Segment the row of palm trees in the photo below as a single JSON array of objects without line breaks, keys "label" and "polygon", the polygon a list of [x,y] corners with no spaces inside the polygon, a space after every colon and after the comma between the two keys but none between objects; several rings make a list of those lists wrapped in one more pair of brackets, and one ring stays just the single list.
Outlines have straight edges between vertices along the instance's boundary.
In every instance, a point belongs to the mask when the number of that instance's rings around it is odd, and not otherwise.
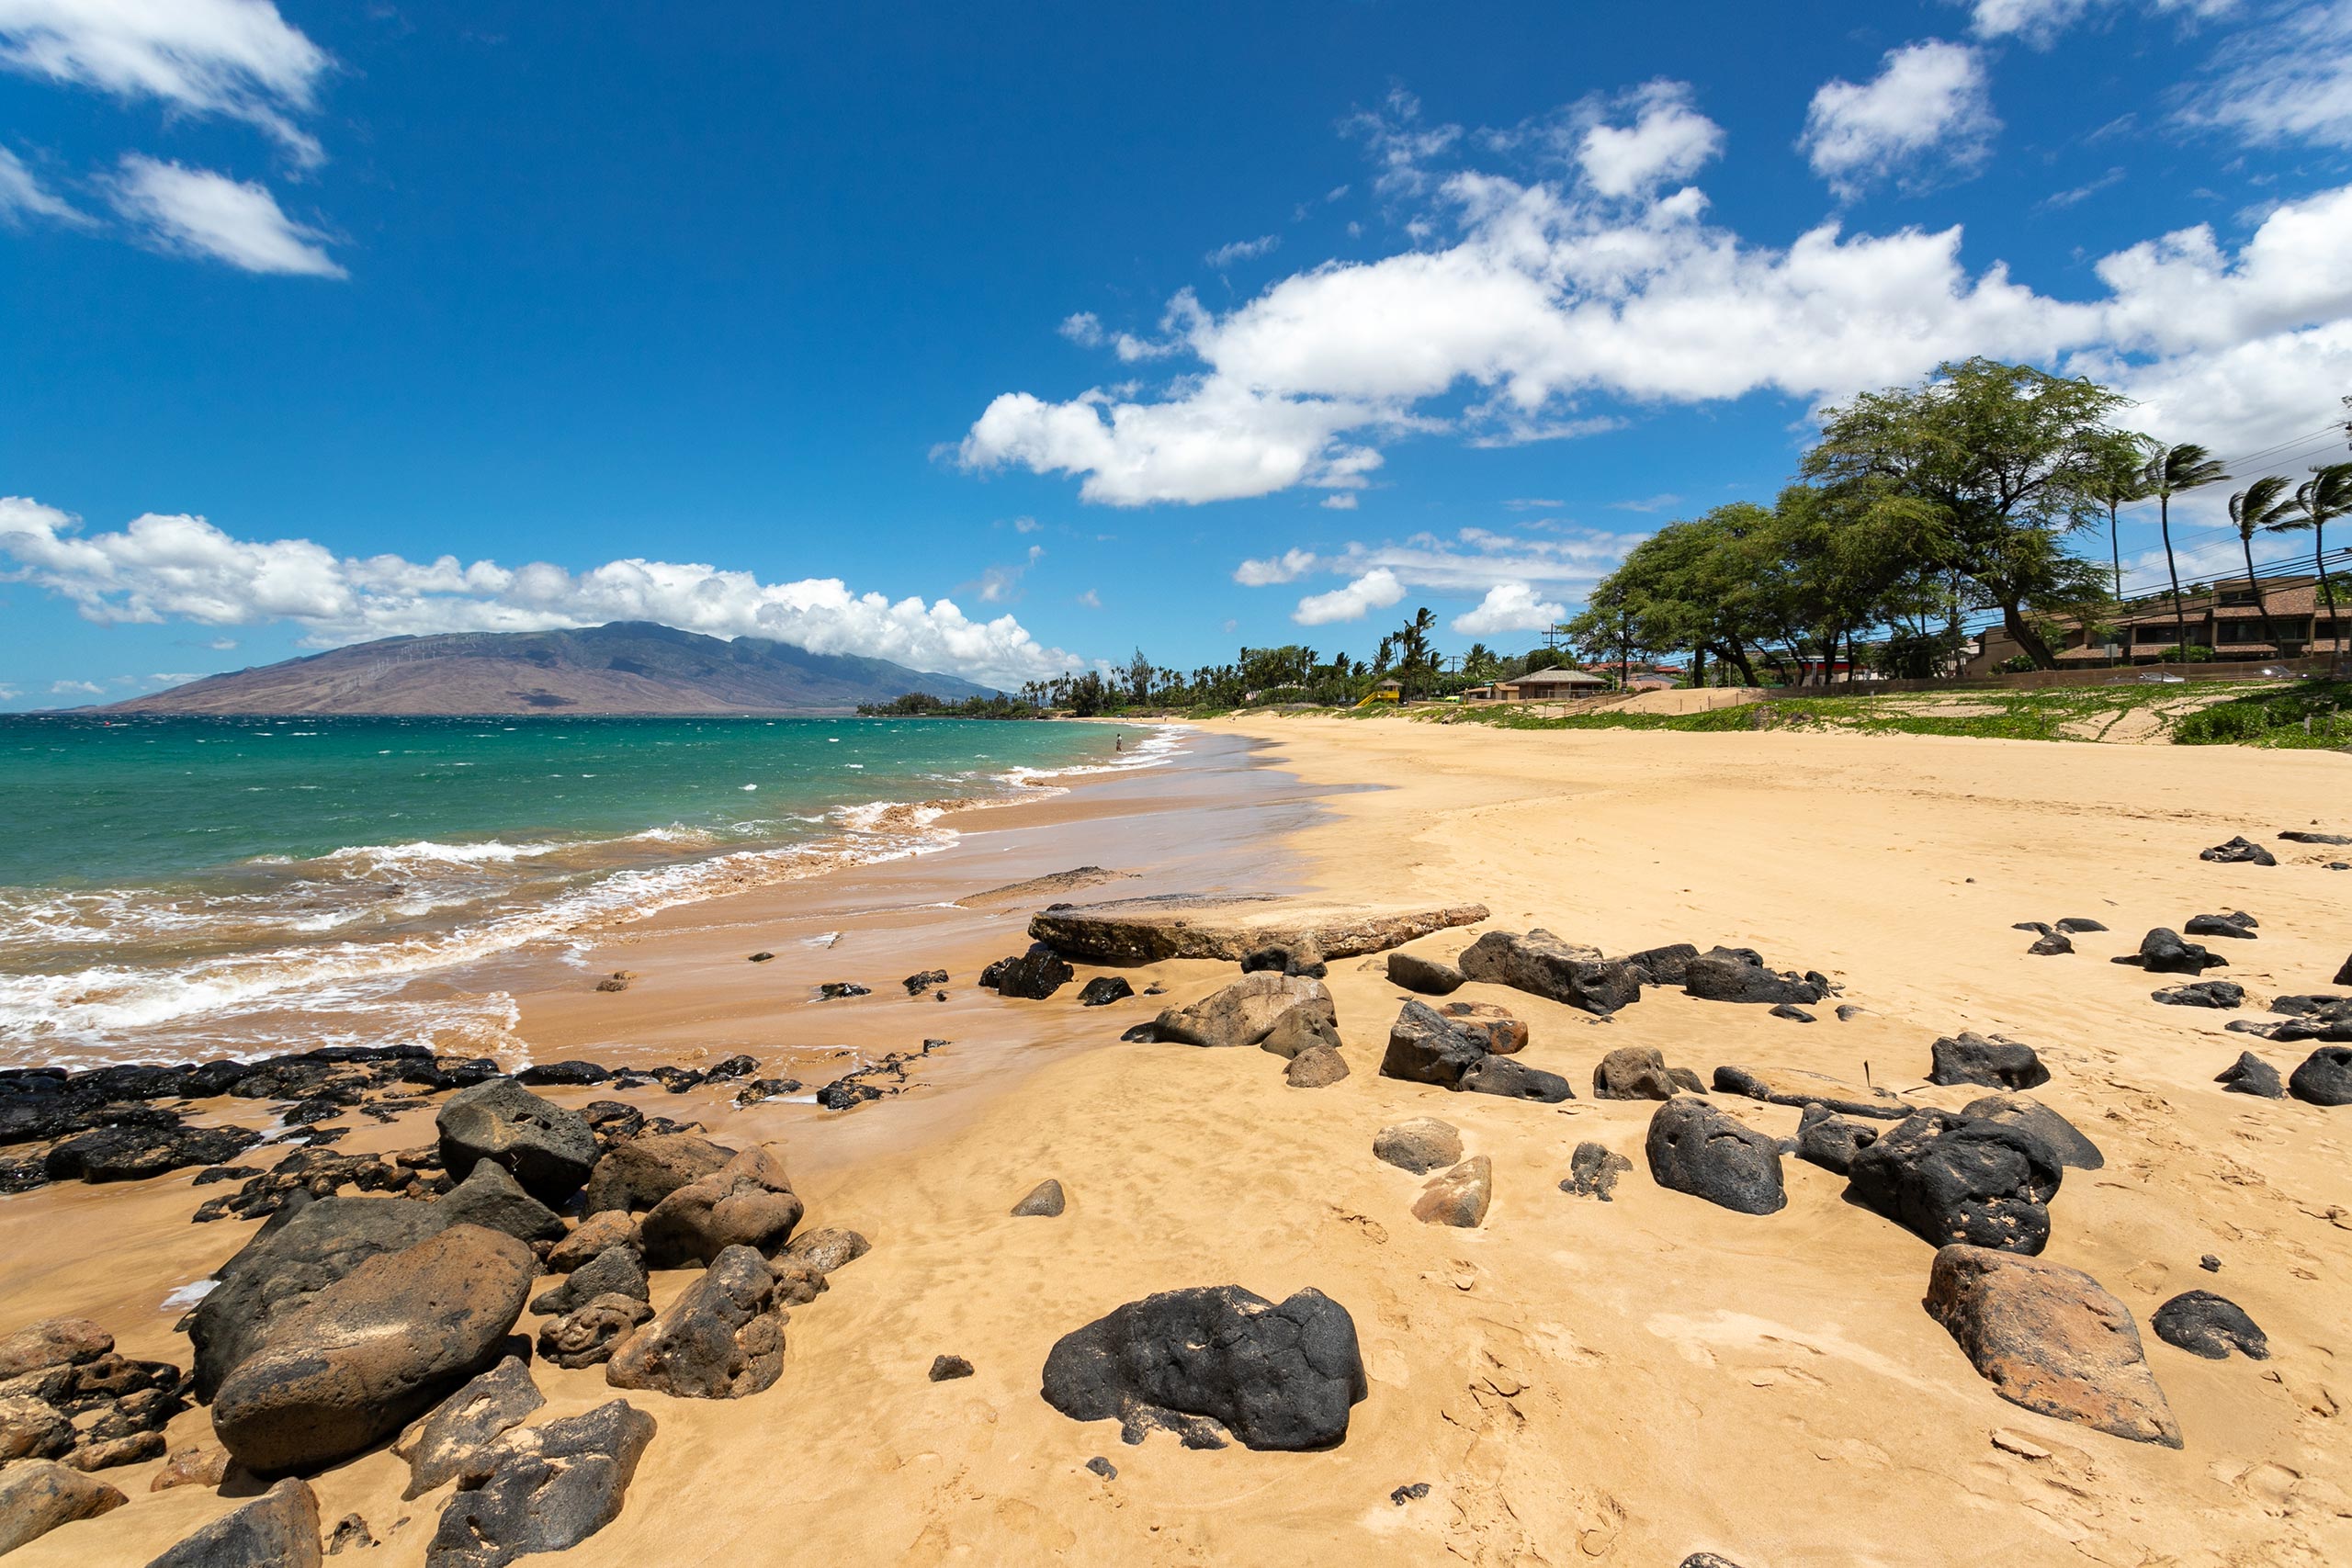
[{"label": "row of palm trees", "polygon": [[[2255,569],[2251,545],[2256,534],[2312,531],[2321,597],[2332,617],[2335,605],[2325,561],[2324,528],[2328,522],[2352,515],[2352,461],[2312,468],[2312,478],[2290,491],[2290,479],[2267,475],[2231,495],[2227,510],[2243,545],[2249,585],[2254,593],[2267,642],[2275,642],[2266,595]],[[2204,446],[2191,443],[2165,444],[2150,441],[2132,455],[2138,461],[2119,461],[2100,479],[2100,496],[2110,514],[2110,544],[2118,598],[2121,597],[2120,547],[2116,538],[2116,512],[2120,505],[2149,499],[2156,500],[2176,620],[2176,646],[2186,657],[2188,634],[2169,523],[2169,500],[2176,494],[2230,480],[2231,477]]]}]

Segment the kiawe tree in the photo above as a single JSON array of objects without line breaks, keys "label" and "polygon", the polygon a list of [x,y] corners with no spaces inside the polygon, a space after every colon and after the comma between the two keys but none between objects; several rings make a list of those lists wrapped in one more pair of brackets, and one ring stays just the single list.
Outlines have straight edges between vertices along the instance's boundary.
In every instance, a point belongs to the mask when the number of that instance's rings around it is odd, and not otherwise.
[{"label": "kiawe tree", "polygon": [[1942,366],[1925,386],[1863,394],[1826,412],[1821,439],[1804,459],[1804,476],[1870,506],[1933,507],[1947,561],[1984,607],[1999,609],[2005,630],[2040,668],[2054,668],[2055,656],[2029,613],[2077,605],[2105,593],[2095,568],[2064,547],[2067,536],[2096,523],[2102,509],[2098,475],[2123,434],[2110,421],[2127,400],[2098,384],[1978,357]]}]

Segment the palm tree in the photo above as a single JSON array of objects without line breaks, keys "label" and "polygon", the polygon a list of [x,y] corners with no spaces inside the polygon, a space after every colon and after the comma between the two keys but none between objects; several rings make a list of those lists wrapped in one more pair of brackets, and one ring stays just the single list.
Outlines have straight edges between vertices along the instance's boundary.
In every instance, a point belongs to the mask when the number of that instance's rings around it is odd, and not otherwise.
[{"label": "palm tree", "polygon": [[2122,597],[2117,513],[2120,506],[2146,499],[2150,492],[2145,470],[2144,451],[2136,437],[2124,437],[2101,450],[2095,460],[2087,490],[2109,513],[2111,565],[2115,594],[2119,602]]},{"label": "palm tree", "polygon": [[2230,476],[2202,446],[2188,443],[2168,446],[2154,442],[2143,469],[2144,493],[2159,500],[2161,530],[2176,616],[2176,655],[2184,660],[2188,657],[2188,639],[2174,551],[2169,534],[2168,502],[2173,494],[2228,479]]},{"label": "palm tree", "polygon": [[2251,553],[2251,541],[2256,532],[2278,531],[2280,523],[2292,517],[2296,502],[2288,492],[2289,480],[2279,476],[2266,476],[2231,496],[2228,504],[2231,519],[2241,537],[2249,582],[2262,623],[2264,642],[2277,645],[2273,626],[2267,611],[2267,596],[2256,575]]},{"label": "palm tree", "polygon": [[2347,650],[2341,646],[2345,634],[2343,621],[2336,615],[2332,583],[2325,566],[2324,535],[2326,522],[2352,514],[2352,461],[2316,467],[2312,471],[2314,477],[2297,489],[2295,503],[2303,515],[2300,518],[2285,517],[2268,525],[2272,531],[2296,531],[2308,526],[2314,532],[2314,560],[2323,601],[2339,645],[2336,651],[2339,657]]}]

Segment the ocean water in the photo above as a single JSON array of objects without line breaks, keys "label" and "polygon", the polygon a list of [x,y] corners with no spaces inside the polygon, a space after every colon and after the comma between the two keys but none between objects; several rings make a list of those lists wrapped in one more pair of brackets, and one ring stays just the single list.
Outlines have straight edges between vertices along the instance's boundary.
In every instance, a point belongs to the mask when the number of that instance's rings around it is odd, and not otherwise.
[{"label": "ocean water", "polygon": [[243,1055],[319,1044],[423,1039],[444,1049],[497,1048],[514,1016],[504,996],[433,983],[473,963],[528,950],[580,951],[611,927],[722,892],[932,851],[955,840],[937,820],[947,804],[1017,795],[1075,773],[1164,761],[1176,744],[1172,731],[1128,731],[1120,752],[1106,727],[1042,723],[834,719],[0,717],[0,1066]]}]

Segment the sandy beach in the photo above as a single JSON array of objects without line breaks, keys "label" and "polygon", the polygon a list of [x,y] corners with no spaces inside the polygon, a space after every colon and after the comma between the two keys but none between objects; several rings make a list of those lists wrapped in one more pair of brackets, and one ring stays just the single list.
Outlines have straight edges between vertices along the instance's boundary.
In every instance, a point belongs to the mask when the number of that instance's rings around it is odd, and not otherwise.
[{"label": "sandy beach", "polygon": [[[2309,1049],[2224,1032],[2231,1017],[2261,1017],[2254,1000],[2323,990],[2352,948],[2341,852],[2275,842],[2282,829],[2351,831],[2352,772],[2335,753],[2138,748],[1911,737],[1500,731],[1482,727],[1257,716],[1204,725],[1177,764],[954,819],[952,850],[671,910],[593,957],[594,972],[629,971],[628,987],[594,992],[581,969],[518,963],[505,978],[537,1062],[700,1066],[742,1052],[811,1089],[888,1053],[948,1040],[910,1069],[909,1089],[844,1112],[789,1098],[736,1110],[724,1088],[618,1096],[738,1146],[774,1142],[788,1158],[808,1226],[856,1229],[874,1244],[791,1314],[781,1380],[741,1400],[630,1394],[660,1425],[617,1519],[563,1555],[566,1563],[1674,1563],[1719,1552],[1744,1568],[1968,1562],[2254,1566],[2352,1560],[2352,1443],[2345,1438],[2344,1325],[2352,1307],[2351,1111],[2222,1093],[2213,1076],[2249,1047],[2284,1071]],[[2070,1172],[2053,1202],[2048,1259],[2089,1272],[2138,1318],[2181,1449],[2130,1441],[2004,1403],[1921,1305],[1933,1249],[1847,1199],[1842,1178],[1790,1158],[1787,1207],[1768,1216],[1736,1213],[1657,1186],[1643,1163],[1653,1102],[1595,1100],[1595,1061],[1627,1044],[1705,1076],[1721,1065],[1806,1069],[1955,1110],[1984,1090],[1925,1085],[1930,1042],[1972,1029],[2030,1044],[2052,1080],[2035,1093],[2097,1142],[2107,1160]],[[1753,947],[1776,969],[1820,970],[1843,988],[1811,1025],[1665,988],[1607,1018],[1475,982],[1460,996],[1509,1007],[1532,1032],[1522,1061],[1568,1077],[1578,1099],[1549,1106],[1379,1076],[1380,1055],[1404,997],[1377,956],[1340,959],[1328,978],[1351,1075],[1314,1092],[1254,1050],[1119,1041],[1236,978],[1235,965],[1172,960],[1115,973],[1167,989],[1084,1010],[1073,986],[1043,1002],[1001,998],[973,982],[982,964],[1023,947],[1039,901],[1208,891],[1309,893],[1339,904],[1480,902],[1492,918],[1408,949],[1457,955],[1481,931],[1537,928],[1618,954],[1675,942]],[[1148,1292],[1235,1283],[1275,1301],[1312,1286],[1355,1322],[1370,1390],[1342,1443],[1315,1453],[1121,1443],[1116,1422],[1074,1422],[1039,1394],[1040,1367],[1062,1336]],[[89,1317],[127,1354],[187,1363],[174,1289],[202,1280],[243,1243],[250,1224],[189,1224],[189,1172],[108,1187],[61,1183],[0,1201],[0,1334],[60,1314]],[[141,1563],[260,1487],[147,1489],[161,1461],[101,1472],[130,1505],[35,1540],[10,1565]],[[2260,920],[2259,940],[2224,943],[2247,1013],[2161,1007],[2149,999],[2169,979],[2109,963],[2146,930],[2242,908]],[[444,1494],[401,1501],[408,1466],[381,1447],[311,1478],[322,1518],[359,1514],[379,1543],[352,1561],[415,1565],[432,1536]],[[1424,1224],[1411,1213],[1424,1180],[1374,1159],[1381,1127],[1436,1115],[1494,1166],[1485,1223],[1470,1230]],[[2267,1333],[2271,1358],[2202,1359],[2146,1330],[2160,1303],[2190,1289],[2220,1292]],[[397,1150],[432,1142],[432,1111],[356,1121],[338,1151]],[[1611,1203],[1559,1187],[1580,1141],[1629,1157]],[[603,1404],[603,1370],[535,1369],[549,1417]],[[2061,957],[2029,956],[2018,921],[2089,916],[2109,927]],[[1080,865],[1132,874],[1040,900],[975,896]],[[2197,852],[2242,832],[2278,852],[2278,865],[2212,864]],[[1069,1194],[1059,1217],[1007,1212],[1042,1179]],[[1750,1127],[1791,1136],[1800,1112],[1729,1101]],[[947,999],[909,995],[899,976],[943,968]],[[173,1420],[175,1450],[210,1439],[197,1407]],[[695,1274],[662,1270],[651,1284],[657,1308]],[[967,1359],[974,1375],[928,1380],[935,1356]],[[856,982],[871,996],[817,1000],[815,987]],[[608,1089],[548,1089],[560,1104],[614,1097]]]}]

